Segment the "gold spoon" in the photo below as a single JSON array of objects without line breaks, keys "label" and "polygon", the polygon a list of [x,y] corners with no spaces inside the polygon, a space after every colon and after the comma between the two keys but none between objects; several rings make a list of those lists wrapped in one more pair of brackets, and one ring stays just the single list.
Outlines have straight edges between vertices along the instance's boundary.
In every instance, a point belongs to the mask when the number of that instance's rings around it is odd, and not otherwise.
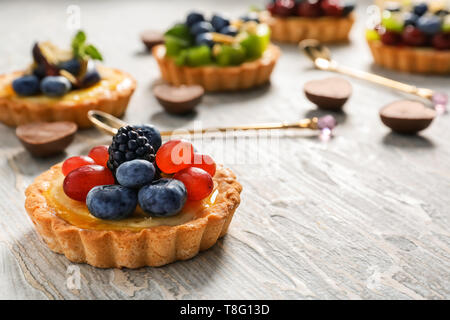
[{"label": "gold spoon", "polygon": [[432,101],[435,108],[444,109],[447,102],[443,94],[434,92],[435,91],[425,88],[420,88],[370,73],[343,66],[331,58],[331,54],[329,49],[318,41],[313,39],[307,39],[300,42],[299,45],[300,49],[314,62],[315,67],[321,70],[332,71],[375,83],[381,85],[421,97],[422,98]]},{"label": "gold spoon", "polygon": [[[192,134],[215,132],[222,132],[230,130],[249,130],[272,129],[285,129],[292,128],[305,129],[320,130],[321,134],[330,135],[336,124],[336,120],[330,115],[318,118],[316,117],[303,119],[299,121],[290,123],[286,122],[268,123],[254,124],[237,126],[221,127],[196,130],[186,130],[187,133]],[[96,127],[96,128],[105,133],[111,135],[115,135],[120,127],[127,126],[127,123],[107,113],[97,110],[90,110],[88,113],[88,118]],[[170,136],[174,134],[178,134],[181,132],[173,131],[160,131],[161,136]]]}]

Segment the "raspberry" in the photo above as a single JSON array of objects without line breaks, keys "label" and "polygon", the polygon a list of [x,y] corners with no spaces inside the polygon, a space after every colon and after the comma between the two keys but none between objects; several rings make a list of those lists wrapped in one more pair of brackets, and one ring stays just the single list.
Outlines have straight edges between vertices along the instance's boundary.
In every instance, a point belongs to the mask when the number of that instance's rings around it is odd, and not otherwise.
[{"label": "raspberry", "polygon": [[116,170],[122,163],[136,159],[146,160],[153,163],[155,160],[155,151],[141,129],[137,129],[131,126],[127,126],[119,129],[117,134],[113,137],[113,141],[108,150],[109,154],[109,158],[106,166],[115,174]]}]

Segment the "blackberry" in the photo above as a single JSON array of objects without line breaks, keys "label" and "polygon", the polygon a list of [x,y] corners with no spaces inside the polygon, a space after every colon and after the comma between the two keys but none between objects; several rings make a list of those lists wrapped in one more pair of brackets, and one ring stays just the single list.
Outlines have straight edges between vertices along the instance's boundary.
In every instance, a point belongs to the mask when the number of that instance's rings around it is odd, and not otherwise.
[{"label": "blackberry", "polygon": [[155,152],[141,129],[137,129],[131,126],[127,126],[119,129],[117,134],[113,137],[112,144],[110,145],[108,150],[109,154],[109,158],[107,164],[108,167],[114,174],[121,163],[136,159],[142,159],[154,163],[155,161]]}]

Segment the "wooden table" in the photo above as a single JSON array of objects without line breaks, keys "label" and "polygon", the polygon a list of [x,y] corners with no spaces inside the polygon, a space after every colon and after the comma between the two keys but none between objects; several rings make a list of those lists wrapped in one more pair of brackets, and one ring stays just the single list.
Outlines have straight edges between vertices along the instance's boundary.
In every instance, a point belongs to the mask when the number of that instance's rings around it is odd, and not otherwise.
[{"label": "wooden table", "polygon": [[[85,153],[93,146],[109,142],[110,138],[93,129],[79,132],[66,154],[43,160],[33,158],[19,145],[13,129],[0,124],[0,213],[0,298],[27,299],[231,299],[450,299],[450,136],[448,115],[438,118],[428,130],[413,138],[392,134],[379,120],[378,111],[385,104],[403,98],[400,94],[364,83],[351,80],[355,90],[343,113],[336,115],[340,124],[333,141],[323,143],[310,133],[290,131],[273,140],[271,145],[240,139],[226,145],[219,141],[200,146],[235,171],[244,187],[242,201],[226,237],[211,249],[190,260],[158,268],[144,268],[136,270],[102,270],[86,265],[73,265],[63,256],[51,252],[38,236],[24,209],[24,191],[37,175],[68,156]],[[145,28],[164,29],[176,20],[182,19],[193,3],[178,1],[79,1],[83,29],[87,30],[89,40],[101,48],[106,64],[127,70],[137,78],[139,85],[124,119],[132,123],[150,122],[164,129],[192,127],[198,120],[203,126],[296,119],[321,114],[302,94],[302,85],[306,80],[327,77],[325,73],[312,69],[309,61],[299,53],[295,46],[282,45],[283,54],[273,74],[271,85],[252,91],[228,94],[207,94],[196,115],[177,118],[164,113],[151,93],[151,84],[160,77],[155,62],[139,42],[138,33]],[[0,40],[0,73],[21,69],[30,61],[32,41],[48,39],[65,46],[72,33],[66,27],[66,3],[3,1],[0,10]],[[362,69],[376,72],[400,80],[450,93],[448,77],[415,76],[385,71],[373,66],[363,35],[366,5],[360,4],[358,9],[360,19],[353,31],[351,44],[331,47],[337,61]],[[256,1],[229,0],[221,2],[198,1],[198,7],[238,15]],[[79,290],[67,285],[78,266],[81,277]]]}]

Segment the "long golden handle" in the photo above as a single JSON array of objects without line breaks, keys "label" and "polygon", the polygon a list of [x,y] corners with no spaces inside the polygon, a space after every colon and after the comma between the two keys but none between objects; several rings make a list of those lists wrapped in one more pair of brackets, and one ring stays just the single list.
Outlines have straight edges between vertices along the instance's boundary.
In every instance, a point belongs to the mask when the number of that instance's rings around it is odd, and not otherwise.
[{"label": "long golden handle", "polygon": [[[214,132],[222,132],[230,130],[240,130],[283,129],[294,128],[307,129],[311,129],[315,130],[318,129],[318,118],[315,117],[310,119],[303,119],[297,122],[289,123],[285,122],[275,123],[267,123],[225,127],[209,128],[198,130],[191,129],[182,131],[190,134],[194,134]],[[96,110],[92,110],[88,112],[88,117],[93,124],[101,131],[110,135],[115,135],[120,127],[128,125],[127,123],[107,113]],[[170,136],[176,133],[181,133],[181,131],[174,131],[162,131],[160,136]]]},{"label": "long golden handle", "polygon": [[354,77],[360,79],[365,80],[394,89],[419,96],[419,97],[431,100],[434,93],[432,90],[424,88],[420,88],[387,78],[367,72],[354,69],[339,64],[333,60],[328,60],[321,58],[315,59],[315,64],[319,69],[324,70],[331,71],[343,74]]}]

